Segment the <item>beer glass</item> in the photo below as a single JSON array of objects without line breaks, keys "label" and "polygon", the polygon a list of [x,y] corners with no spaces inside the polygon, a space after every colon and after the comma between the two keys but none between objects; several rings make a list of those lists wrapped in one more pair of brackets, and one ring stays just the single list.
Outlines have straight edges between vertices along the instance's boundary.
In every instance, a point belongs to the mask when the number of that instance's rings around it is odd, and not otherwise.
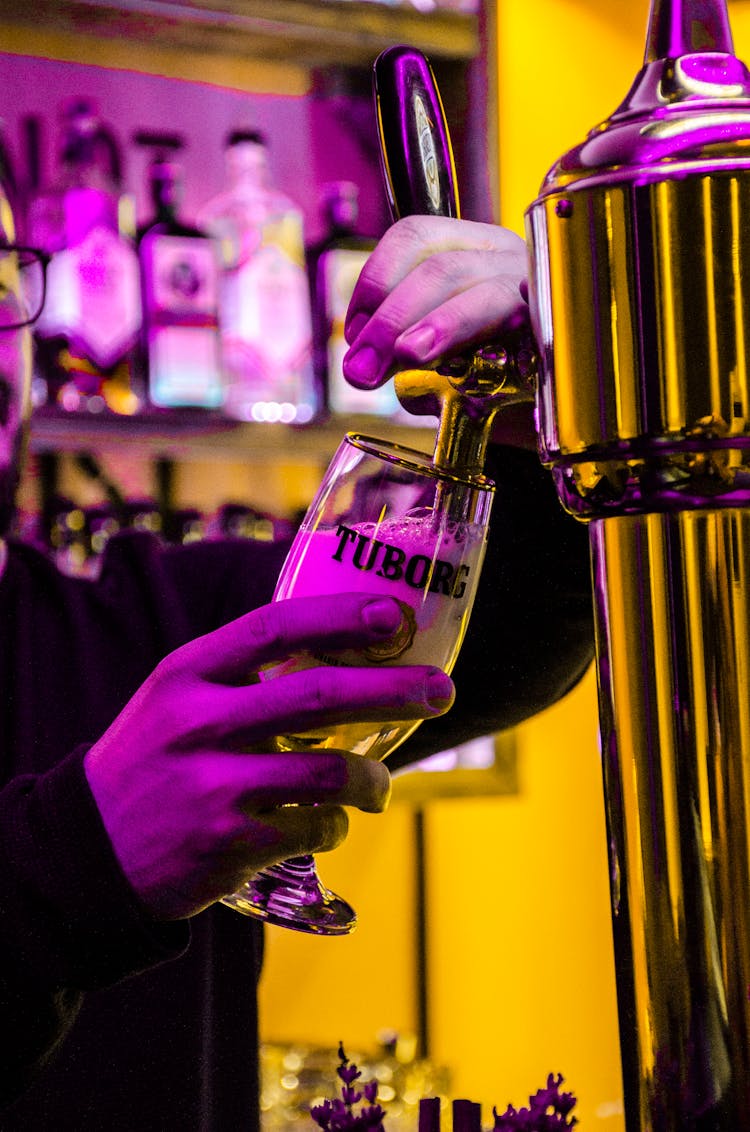
[{"label": "beer glass", "polygon": [[[262,673],[263,680],[316,665],[434,665],[450,674],[465,634],[484,556],[494,485],[482,475],[472,476],[439,469],[427,454],[356,434],[347,434],[337,450],[292,544],[275,589],[274,600],[355,591],[397,597],[407,612],[404,630],[386,644],[329,655],[292,657]],[[313,934],[334,935],[350,933],[357,919],[351,906],[320,883],[313,856],[298,857],[260,871],[236,893],[223,899],[225,904],[246,915]],[[397,719],[387,723],[354,719],[327,728],[276,737],[278,751],[346,750],[371,759],[383,760],[416,729],[420,721]]]}]

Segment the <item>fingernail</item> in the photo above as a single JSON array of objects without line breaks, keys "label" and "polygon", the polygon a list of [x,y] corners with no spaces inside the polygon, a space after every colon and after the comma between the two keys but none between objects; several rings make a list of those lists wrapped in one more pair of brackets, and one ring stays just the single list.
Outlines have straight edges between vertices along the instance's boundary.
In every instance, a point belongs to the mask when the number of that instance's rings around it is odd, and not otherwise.
[{"label": "fingernail", "polygon": [[365,388],[371,388],[376,385],[380,376],[381,366],[381,360],[377,351],[368,345],[356,350],[350,350],[345,356],[343,362],[343,370],[345,375],[353,384]]},{"label": "fingernail", "polygon": [[400,627],[403,617],[403,611],[396,601],[389,599],[382,599],[367,603],[362,610],[362,618],[366,626],[372,631],[384,636],[390,636]]},{"label": "fingernail", "polygon": [[425,686],[425,699],[428,705],[437,710],[446,708],[453,702],[454,694],[454,686],[449,676],[438,670],[429,677]]},{"label": "fingernail", "polygon": [[396,340],[396,347],[399,353],[406,353],[418,360],[426,360],[431,354],[434,348],[436,338],[435,331],[430,327],[423,327],[405,332]]},{"label": "fingernail", "polygon": [[346,323],[345,328],[345,335],[347,342],[352,343],[363,329],[369,320],[369,315],[363,312],[358,312],[351,317]]}]

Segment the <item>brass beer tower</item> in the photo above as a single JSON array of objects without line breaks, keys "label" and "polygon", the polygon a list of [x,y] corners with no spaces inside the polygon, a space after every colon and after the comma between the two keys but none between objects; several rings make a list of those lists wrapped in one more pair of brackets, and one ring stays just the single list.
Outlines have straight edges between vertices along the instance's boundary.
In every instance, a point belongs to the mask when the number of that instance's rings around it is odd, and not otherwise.
[{"label": "brass beer tower", "polygon": [[[734,54],[725,0],[652,0],[644,65],[620,108],[553,167],[527,213],[531,312],[537,355],[534,390],[541,459],[551,469],[563,506],[591,529],[600,721],[627,1132],[750,1132],[750,377],[750,74]],[[376,62],[376,91],[384,168],[394,217],[410,211],[458,215],[449,144],[426,62],[402,47]],[[396,380],[400,397],[413,412],[443,404],[435,460],[479,465],[496,407],[529,396],[529,350],[521,363],[492,375],[492,352],[429,378],[417,374]]]},{"label": "brass beer tower", "polygon": [[539,353],[537,409],[541,457],[551,469],[564,507],[590,524],[597,639],[597,666],[626,1118],[628,1132],[743,1132],[750,1129],[750,380],[750,74],[734,55],[725,0],[652,0],[645,64],[620,109],[554,166],[526,217],[531,260],[532,320]]}]

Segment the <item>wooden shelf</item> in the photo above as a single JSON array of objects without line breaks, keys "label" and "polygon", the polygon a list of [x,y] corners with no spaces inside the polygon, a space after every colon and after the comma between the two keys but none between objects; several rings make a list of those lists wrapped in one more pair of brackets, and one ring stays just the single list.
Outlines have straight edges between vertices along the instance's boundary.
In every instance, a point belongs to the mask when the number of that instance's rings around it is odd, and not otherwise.
[{"label": "wooden shelf", "polygon": [[407,43],[433,57],[455,60],[473,59],[480,52],[478,20],[474,15],[448,11],[420,13],[409,7],[394,7],[353,0],[157,0],[33,0],[3,0],[2,21],[83,36],[163,45],[236,56],[241,55],[279,61],[293,60],[303,66],[315,67],[328,65],[369,66],[378,52],[393,44]]},{"label": "wooden shelf", "polygon": [[29,444],[31,453],[45,452],[124,451],[145,458],[167,458],[181,461],[208,460],[239,460],[245,462],[327,463],[345,433],[352,431],[389,439],[405,446],[428,452],[432,450],[435,427],[400,425],[375,417],[349,416],[300,427],[278,424],[246,424],[198,411],[171,412],[167,414],[148,414],[127,418],[71,416],[44,410],[33,416]]}]

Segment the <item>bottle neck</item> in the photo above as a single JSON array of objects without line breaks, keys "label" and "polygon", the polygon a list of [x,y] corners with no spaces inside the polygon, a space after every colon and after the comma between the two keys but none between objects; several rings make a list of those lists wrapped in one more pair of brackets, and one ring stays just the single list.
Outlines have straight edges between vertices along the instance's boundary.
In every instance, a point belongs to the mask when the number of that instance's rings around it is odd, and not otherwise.
[{"label": "bottle neck", "polygon": [[270,174],[265,146],[250,142],[241,142],[228,147],[225,154],[225,166],[227,183],[231,189],[249,192],[259,192],[270,188]]},{"label": "bottle neck", "polygon": [[67,186],[93,187],[117,195],[121,186],[121,165],[116,143],[109,132],[96,123],[79,121],[72,124],[65,134],[59,156],[62,182]]},{"label": "bottle neck", "polygon": [[154,213],[154,221],[158,223],[174,225],[178,224],[178,216],[180,208],[182,195],[180,179],[173,168],[162,164],[152,167],[151,176],[151,200]]},{"label": "bottle neck", "polygon": [[323,212],[329,241],[335,241],[350,238],[356,235],[359,218],[358,189],[354,184],[347,182],[340,182],[329,187],[324,199]]},{"label": "bottle neck", "polygon": [[152,193],[153,218],[154,222],[162,224],[177,225],[177,204],[173,199],[165,198],[160,192],[156,191]]},{"label": "bottle neck", "polygon": [[327,238],[329,242],[338,242],[347,240],[356,236],[355,225],[338,220],[329,222],[328,234]]}]

